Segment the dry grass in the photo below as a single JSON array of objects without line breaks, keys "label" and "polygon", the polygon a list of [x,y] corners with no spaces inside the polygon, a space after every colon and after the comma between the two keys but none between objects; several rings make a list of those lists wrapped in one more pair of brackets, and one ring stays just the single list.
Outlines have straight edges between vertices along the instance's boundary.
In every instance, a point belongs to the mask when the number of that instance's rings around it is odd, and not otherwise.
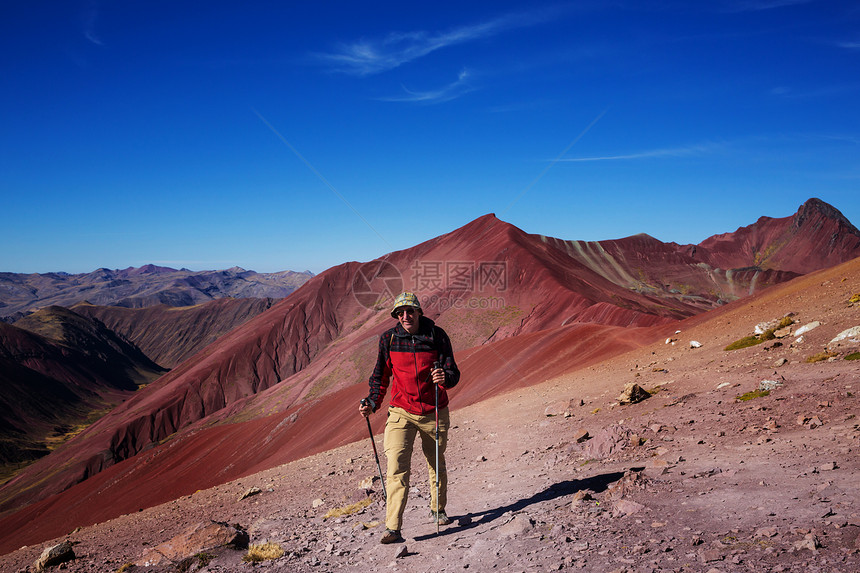
[{"label": "dry grass", "polygon": [[346,506],[338,508],[334,508],[328,511],[324,516],[324,518],[341,517],[354,514],[359,512],[370,505],[372,502],[370,496],[360,501]]},{"label": "dry grass", "polygon": [[838,356],[838,353],[831,351],[824,351],[811,356],[805,359],[805,362],[810,363],[814,363],[826,360]]},{"label": "dry grass", "polygon": [[283,556],[285,552],[284,551],[279,544],[270,542],[265,544],[251,545],[249,548],[248,552],[243,558],[244,562],[258,563],[264,561],[277,559]]}]

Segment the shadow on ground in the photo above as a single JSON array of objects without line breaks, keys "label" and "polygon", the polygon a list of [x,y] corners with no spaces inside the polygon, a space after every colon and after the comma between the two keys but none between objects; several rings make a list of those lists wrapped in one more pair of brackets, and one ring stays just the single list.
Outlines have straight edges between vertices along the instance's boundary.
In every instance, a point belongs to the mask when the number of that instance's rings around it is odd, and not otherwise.
[{"label": "shadow on ground", "polygon": [[[491,522],[509,512],[514,513],[522,510],[531,505],[557,499],[574,493],[581,490],[588,490],[598,493],[606,490],[610,484],[624,477],[624,472],[613,472],[594,476],[580,480],[565,480],[551,485],[545,489],[529,497],[514,502],[510,504],[479,512],[473,512],[452,518],[453,522],[459,524],[442,530],[437,536],[457,534],[480,525]],[[437,537],[436,533],[414,537],[419,541]]]}]

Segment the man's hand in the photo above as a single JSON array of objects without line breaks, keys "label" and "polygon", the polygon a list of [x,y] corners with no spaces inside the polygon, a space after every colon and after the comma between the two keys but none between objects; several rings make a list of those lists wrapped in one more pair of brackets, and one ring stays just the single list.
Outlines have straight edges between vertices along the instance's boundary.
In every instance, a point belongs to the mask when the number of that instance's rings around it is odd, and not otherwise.
[{"label": "man's hand", "polygon": [[443,385],[445,381],[445,371],[441,368],[435,368],[432,372],[432,381],[434,384]]},{"label": "man's hand", "polygon": [[359,411],[362,416],[367,417],[373,412],[370,404],[367,399],[363,399],[360,403]]}]

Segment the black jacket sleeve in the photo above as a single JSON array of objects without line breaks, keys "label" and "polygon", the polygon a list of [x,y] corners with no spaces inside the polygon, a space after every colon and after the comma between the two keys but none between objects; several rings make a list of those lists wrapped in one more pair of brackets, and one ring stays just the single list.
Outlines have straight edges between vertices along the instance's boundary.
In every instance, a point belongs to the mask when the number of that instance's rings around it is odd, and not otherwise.
[{"label": "black jacket sleeve", "polygon": [[389,356],[390,333],[386,332],[381,335],[379,340],[377,361],[369,380],[370,391],[368,396],[373,412],[376,412],[380,406],[385,396],[391,377],[391,370]]},{"label": "black jacket sleeve", "polygon": [[451,343],[447,333],[439,327],[435,327],[434,337],[436,342],[439,359],[445,372],[445,381],[443,385],[446,388],[452,388],[456,386],[460,379],[460,372],[456,364]]}]

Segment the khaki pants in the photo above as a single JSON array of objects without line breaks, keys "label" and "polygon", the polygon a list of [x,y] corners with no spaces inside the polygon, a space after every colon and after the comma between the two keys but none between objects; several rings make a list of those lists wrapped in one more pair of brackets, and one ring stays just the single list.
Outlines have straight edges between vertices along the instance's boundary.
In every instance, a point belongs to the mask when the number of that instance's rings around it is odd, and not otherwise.
[{"label": "khaki pants", "polygon": [[449,426],[449,412],[447,407],[439,411],[439,500],[436,499],[436,474],[435,414],[423,415],[413,415],[400,408],[394,407],[389,409],[384,436],[384,448],[387,459],[387,485],[386,528],[400,531],[410,485],[411,463],[414,442],[416,434],[420,435],[423,454],[427,462],[431,495],[430,510],[445,510],[447,498],[447,477],[444,454],[447,442],[447,433]]}]

